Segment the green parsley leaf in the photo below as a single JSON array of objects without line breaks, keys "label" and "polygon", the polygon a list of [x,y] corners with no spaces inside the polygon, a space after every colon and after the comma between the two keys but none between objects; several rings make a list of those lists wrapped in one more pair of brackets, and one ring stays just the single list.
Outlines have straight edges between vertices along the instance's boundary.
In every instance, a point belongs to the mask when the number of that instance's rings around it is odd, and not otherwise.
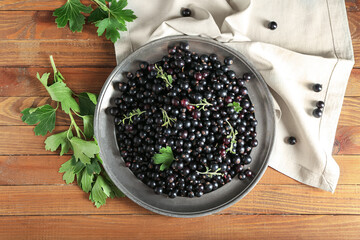
[{"label": "green parsley leaf", "polygon": [[46,88],[48,84],[48,79],[50,75],[50,73],[45,73],[40,77],[39,73],[37,73],[37,78]]},{"label": "green parsley leaf", "polygon": [[85,168],[81,176],[81,182],[80,186],[83,190],[84,192],[88,193],[92,188],[92,184],[94,180],[94,174],[89,174],[87,170]]},{"label": "green parsley leaf", "polygon": [[86,141],[81,139],[77,137],[73,137],[69,140],[72,146],[76,160],[80,160],[82,163],[87,164],[91,164],[91,162],[90,158],[94,158],[95,154],[99,153],[99,148],[95,141]]},{"label": "green parsley leaf", "polygon": [[60,173],[64,173],[63,176],[63,180],[68,184],[69,184],[75,181],[74,167],[72,163],[72,159],[69,160],[63,164],[61,166],[59,170]]},{"label": "green parsley leaf", "polygon": [[50,75],[50,73],[46,73],[44,74],[40,77],[39,73],[37,73],[37,77],[39,81],[43,84],[50,95],[52,99],[52,100],[60,102],[62,108],[66,113],[70,113],[70,108],[74,110],[75,111],[79,112],[80,110],[79,106],[75,100],[72,96],[72,92],[70,88],[69,89],[63,81],[62,82],[63,78],[59,71],[57,71],[55,66],[52,67],[54,67],[54,71],[56,70],[57,76],[61,75],[62,78],[57,78],[58,81],[53,83],[51,86],[48,86],[48,79]]},{"label": "green parsley leaf", "polygon": [[79,113],[80,109],[78,104],[72,96],[72,92],[70,88],[68,88],[64,82],[56,82],[51,85],[52,86],[46,87],[46,88],[50,95],[53,100],[61,103],[62,110],[66,113],[70,113],[70,109],[71,109],[75,111]]},{"label": "green parsley leaf", "polygon": [[92,12],[91,13],[87,20],[89,21],[87,22],[94,23],[98,21],[102,20],[108,16],[108,14],[103,10],[99,7],[100,8],[97,8]]},{"label": "green parsley leaf", "polygon": [[59,170],[60,173],[64,173],[63,178],[64,181],[68,184],[74,182],[75,174],[77,177],[78,182],[79,180],[78,174],[83,171],[83,170],[85,167],[86,166],[79,161],[78,163],[75,159],[74,155],[73,154],[72,158],[63,164],[61,166]]},{"label": "green parsley leaf", "polygon": [[64,28],[69,21],[69,26],[71,31],[74,32],[81,32],[85,23],[85,17],[81,14],[84,13],[90,13],[92,10],[91,6],[86,6],[81,3],[80,0],[67,0],[67,1],[63,6],[59,8],[54,11],[53,16],[57,17],[55,21],[57,24],[58,28]]},{"label": "green parsley leaf", "polygon": [[92,160],[91,158],[91,164],[86,165],[86,169],[88,174],[100,174],[101,170],[101,168],[98,162],[94,157]]},{"label": "green parsley leaf", "polygon": [[106,198],[109,197],[110,197],[111,189],[110,187],[102,176],[99,175],[97,178],[95,183],[91,190],[91,192],[89,198],[92,202],[94,202],[96,207],[98,207],[98,208],[106,203]]},{"label": "green parsley leaf", "polygon": [[72,160],[73,170],[74,174],[77,174],[83,171],[84,168],[85,170],[85,165],[80,161],[76,161],[75,157],[73,156],[75,155],[72,155],[72,159],[70,160]]},{"label": "green parsley leaf", "polygon": [[153,159],[155,164],[161,164],[160,169],[162,171],[170,167],[170,166],[174,159],[173,153],[171,147],[167,146],[166,148],[164,147],[160,149],[159,154],[155,154],[153,157]]},{"label": "green parsley leaf", "polygon": [[57,150],[60,145],[61,145],[61,150],[60,155],[62,155],[68,152],[68,151],[71,146],[69,139],[68,141],[68,137],[70,138],[73,136],[71,131],[65,131],[63,132],[49,136],[45,141],[45,149],[53,152]]},{"label": "green parsley leaf", "polygon": [[83,121],[84,125],[84,133],[87,139],[91,139],[93,137],[94,133],[94,129],[93,125],[94,117],[93,115],[84,115],[86,116],[82,116]]},{"label": "green parsley leaf", "polygon": [[82,176],[83,171],[79,171],[81,172],[75,174],[76,176],[77,183],[80,188],[81,188],[81,186],[82,182],[81,184]]},{"label": "green parsley leaf", "polygon": [[97,102],[97,95],[96,95],[92,93],[85,92],[78,95],[77,95],[79,99],[80,114],[84,116],[85,115],[94,115],[95,109]]},{"label": "green parsley leaf", "polygon": [[135,16],[133,11],[128,9],[127,10],[123,10],[123,8],[127,6],[127,0],[121,0],[117,1],[115,0],[111,0],[110,10],[110,14],[114,16],[118,21],[124,23],[125,25],[125,21],[130,22],[131,22],[136,19],[136,16]]},{"label": "green parsley leaf", "polygon": [[125,195],[117,188],[108,175],[104,170],[103,172],[104,176],[106,179],[108,183],[111,188],[112,191],[110,196],[111,198],[118,197],[125,197]]},{"label": "green parsley leaf", "polygon": [[30,125],[38,124],[34,129],[35,135],[41,135],[43,136],[47,134],[47,132],[52,132],[55,127],[56,111],[53,107],[47,104],[36,108],[30,108],[24,109],[21,113],[23,114],[22,119],[22,121]]},{"label": "green parsley leaf", "polygon": [[133,11],[128,9],[124,10],[123,8],[127,6],[127,0],[121,0],[118,1],[114,0],[109,0],[106,2],[112,2],[109,8],[104,0],[94,0],[99,6],[99,10],[95,10],[90,16],[90,22],[95,23],[95,26],[98,27],[97,33],[99,37],[106,31],[105,37],[111,40],[114,44],[119,38],[120,40],[120,35],[119,31],[125,31],[127,30],[126,26],[126,22],[132,22],[136,17]]},{"label": "green parsley leaf", "polygon": [[233,107],[236,112],[238,113],[242,110],[242,106],[241,108],[240,103],[236,102],[231,102],[233,103],[230,103],[226,106]]},{"label": "green parsley leaf", "polygon": [[110,16],[109,18],[106,18],[97,22],[96,22],[95,26],[98,27],[98,31],[97,29],[98,36],[102,36],[106,29],[106,33],[105,35],[106,39],[110,39],[114,44],[119,38],[120,40],[120,35],[119,31],[126,31],[127,29],[125,25],[114,18]]}]

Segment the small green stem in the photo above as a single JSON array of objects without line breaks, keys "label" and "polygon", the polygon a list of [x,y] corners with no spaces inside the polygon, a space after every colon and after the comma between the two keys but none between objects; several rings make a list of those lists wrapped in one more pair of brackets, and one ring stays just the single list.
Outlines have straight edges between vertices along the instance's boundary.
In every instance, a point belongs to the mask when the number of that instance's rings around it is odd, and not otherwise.
[{"label": "small green stem", "polygon": [[57,69],[52,55],[50,55],[50,59],[51,65],[53,69],[54,75],[57,73]]},{"label": "small green stem", "polygon": [[132,123],[133,122],[132,117],[136,116],[140,116],[141,114],[145,113],[145,111],[141,111],[138,107],[138,109],[134,110],[127,115],[124,115],[124,117],[121,122],[117,123],[119,124],[122,123],[123,125],[127,122],[125,121],[128,120],[128,124]]},{"label": "small green stem", "polygon": [[172,126],[171,125],[172,123],[170,122],[175,122],[178,120],[175,118],[170,118],[167,113],[163,108],[160,108],[162,112],[164,124],[161,126],[166,126],[167,129],[168,125]]},{"label": "small green stem", "polygon": [[206,110],[205,107],[210,106],[214,105],[210,103],[209,103],[205,98],[201,100],[200,103],[196,104],[189,103],[189,105],[196,106],[194,107],[201,108],[199,109],[204,111]]},{"label": "small green stem", "polygon": [[105,4],[98,0],[91,0],[98,5],[102,10],[110,13],[109,9],[106,4]]},{"label": "small green stem", "polygon": [[233,129],[232,125],[227,121],[229,120],[226,120],[227,124],[229,125],[231,130],[230,135],[229,135],[226,137],[231,139],[230,146],[230,148],[225,151],[227,152],[229,151],[234,154],[237,153],[232,149],[234,149],[234,145],[236,142],[236,136],[238,133],[238,131]]},{"label": "small green stem", "polygon": [[221,170],[220,168],[216,169],[214,172],[210,172],[212,171],[207,167],[206,166],[206,170],[205,172],[201,172],[197,171],[198,174],[207,175],[209,177],[217,176],[221,176],[225,175],[223,173],[219,173],[220,169]]},{"label": "small green stem", "polygon": [[78,137],[81,138],[81,134],[80,133],[79,128],[76,123],[70,111],[69,114],[71,120],[71,124],[74,126]]},{"label": "small green stem", "polygon": [[67,132],[67,138],[70,142],[69,133],[72,131],[73,123],[71,123]]}]

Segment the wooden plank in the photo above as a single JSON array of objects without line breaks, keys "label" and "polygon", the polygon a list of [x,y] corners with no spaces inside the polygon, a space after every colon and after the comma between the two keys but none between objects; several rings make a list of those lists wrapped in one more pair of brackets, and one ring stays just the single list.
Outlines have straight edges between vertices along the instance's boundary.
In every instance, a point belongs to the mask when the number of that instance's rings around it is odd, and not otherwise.
[{"label": "wooden plank", "polygon": [[[56,103],[52,101],[50,97],[16,97],[4,98],[0,97],[0,125],[28,125],[20,120],[22,116],[21,111],[25,109],[25,108],[34,107],[40,106],[46,104],[50,104],[54,107],[56,107]],[[62,111],[57,111],[56,120],[56,125],[70,125],[71,121],[68,115]],[[78,124],[82,125],[82,120],[73,114]]]},{"label": "wooden plank", "polygon": [[49,55],[53,55],[56,63],[58,67],[64,66],[79,67],[83,66],[90,67],[113,67],[116,65],[115,60],[114,44],[109,41],[102,41],[100,38],[95,40],[79,40],[75,41],[69,40],[0,40],[0,55],[7,57],[5,58],[0,58],[0,66],[22,67],[26,66],[45,67],[49,67]]},{"label": "wooden plank", "polygon": [[[7,126],[0,126],[0,131],[2,135],[2,138],[0,138],[0,155],[22,155],[20,154],[29,155],[31,154],[36,155],[44,155],[52,154],[54,155],[59,153],[47,151],[46,152],[44,142],[47,136],[35,136],[33,129],[35,128],[32,126],[15,126],[11,127]],[[69,128],[66,126],[59,126],[52,133],[56,133],[67,130]]]},{"label": "wooden plank", "polygon": [[[47,92],[36,77],[37,72],[41,75],[46,72],[50,72],[53,70],[49,68],[8,68],[0,67],[0,76],[3,76],[0,83],[0,96],[4,97],[17,96],[21,96],[25,97],[29,96],[40,97],[47,97],[49,96]],[[66,79],[66,84],[76,93],[86,92],[99,93],[105,81],[114,68],[111,67],[109,68],[59,68],[59,70]],[[48,67],[50,63],[48,60]]]},{"label": "wooden plank", "polygon": [[[65,0],[1,0],[0,3],[0,10],[11,10],[9,11],[18,10],[53,10],[57,8],[62,6],[64,4]],[[353,11],[359,11],[360,9],[360,5],[359,0],[345,0],[346,8],[348,12]],[[82,3],[86,5],[90,5],[91,3],[94,7],[94,3],[89,0],[83,0]]]},{"label": "wooden plank", "polygon": [[353,43],[354,57],[355,62],[354,67],[355,68],[360,68],[360,40],[353,40],[352,43]]},{"label": "wooden plank", "polygon": [[[20,155],[24,154],[29,155],[39,155],[58,154],[56,153],[52,153],[44,150],[44,143],[45,137],[39,136],[35,136],[33,130],[34,126],[0,126],[0,131],[2,135],[7,137],[0,138],[0,155]],[[337,130],[335,142],[333,152],[334,155],[345,154],[360,154],[360,126],[339,126]],[[67,126],[59,126],[53,131],[56,133],[67,130]]]},{"label": "wooden plank", "polygon": [[[0,16],[0,39],[18,40],[23,39],[70,39],[97,39],[96,27],[92,24],[85,24],[82,33],[72,33],[68,27],[60,29],[56,26],[54,17],[52,11],[16,11],[15,13],[12,11],[5,11]],[[360,39],[360,15],[356,12],[349,12],[348,15],[349,26],[352,38],[353,39]],[[104,41],[108,41],[103,37],[100,38]]]},{"label": "wooden plank", "polygon": [[[360,97],[345,97],[344,100],[338,125],[341,126],[360,126]],[[354,116],[358,116],[359,117],[354,117]]]},{"label": "wooden plank", "polygon": [[[304,185],[257,185],[247,196],[234,205],[222,211],[218,214],[339,214],[360,215],[360,197],[359,193],[360,189],[360,185],[339,185],[334,194]],[[127,198],[115,199],[109,199],[106,205],[98,209],[88,200],[88,195],[79,189],[77,185],[37,185],[33,186],[0,186],[0,215],[49,215],[100,214],[153,214],[137,205]]]},{"label": "wooden plank", "polygon": [[[56,104],[52,102],[50,97],[0,97],[0,126],[27,125],[20,120],[22,115],[20,112],[24,109],[30,107],[35,107],[40,106],[44,104],[52,104],[54,108]],[[354,118],[354,116],[360,116],[360,97],[346,97],[343,105],[341,115],[339,121],[339,126],[360,126],[360,118]],[[56,126],[66,125],[70,124],[69,116],[62,111],[57,111],[57,119]],[[81,123],[80,119],[77,123]]]},{"label": "wooden plank", "polygon": [[59,29],[55,23],[55,17],[51,15],[53,14],[52,11],[6,11],[1,13],[0,18],[0,39],[16,40],[25,39],[73,39],[71,40],[80,39],[95,39],[105,41],[109,41],[102,37],[98,38],[96,31],[96,27],[92,24],[85,24],[82,33],[72,33],[68,27]]},{"label": "wooden plank", "polygon": [[[0,10],[11,10],[9,11],[18,10],[53,10],[62,6],[65,2],[65,0],[13,0],[15,1],[7,0],[1,0],[0,3]],[[92,1],[88,0],[84,0],[80,2],[84,3],[82,4],[88,5],[92,4],[94,9],[95,4]]]},{"label": "wooden plank", "polygon": [[[338,164],[340,168],[340,177],[338,183],[339,185],[354,184],[360,184],[360,166],[359,162],[360,156],[358,155],[335,155],[334,158]],[[267,184],[280,185],[292,185],[303,184],[292,179],[281,173],[269,167],[266,171],[264,175],[258,184],[263,184],[263,185]]]},{"label": "wooden plank", "polygon": [[[2,81],[0,83],[0,96],[4,97],[21,96],[48,97],[48,94],[37,79],[36,76],[37,71],[41,74],[53,71],[49,68],[12,68],[0,67],[0,76],[3,76]],[[87,91],[95,93],[99,93],[103,84],[113,69],[112,67],[108,68],[65,68],[58,68],[64,76],[66,80],[67,85],[76,93]],[[360,96],[360,69],[353,69],[350,76],[345,96],[353,97]]]},{"label": "wooden plank", "polygon": [[358,126],[338,126],[336,134],[333,152],[334,155],[341,154],[359,154],[360,152],[360,127]]},{"label": "wooden plank", "polygon": [[70,159],[70,156],[57,156],[53,155],[51,156],[0,156],[0,185],[41,185],[58,184],[62,184],[66,183],[62,180],[62,173],[58,172],[61,165],[66,161]]},{"label": "wooden plank", "polygon": [[348,12],[347,16],[348,16],[349,29],[350,29],[351,36],[353,40],[355,39],[359,39],[360,37],[360,16],[359,12]]},{"label": "wooden plank", "polygon": [[267,216],[261,215],[257,216],[251,215],[246,216],[236,215],[208,216],[199,218],[183,219],[157,216],[95,215],[97,216],[34,216],[0,217],[0,238],[5,239],[87,239],[130,239],[225,239],[329,239],[358,239],[360,230],[360,216],[346,216],[342,215],[336,216],[319,215],[301,216]]},{"label": "wooden plank", "polygon": [[[44,155],[46,156],[0,156],[0,185],[4,186],[13,185],[41,185],[64,184],[62,178],[62,174],[58,173],[59,167],[71,157],[69,156]],[[341,172],[340,174],[339,185],[360,184],[360,165],[359,163],[360,155],[339,155],[334,157],[340,167]],[[301,183],[296,181],[277,171],[269,167],[258,184],[261,185],[300,185]]]},{"label": "wooden plank", "polygon": [[360,69],[358,69],[354,68],[352,71],[350,76],[349,79],[346,91],[345,96],[360,96]]},{"label": "wooden plank", "polygon": [[360,11],[360,4],[359,0],[345,0],[346,4],[347,13],[348,12],[356,12]]}]

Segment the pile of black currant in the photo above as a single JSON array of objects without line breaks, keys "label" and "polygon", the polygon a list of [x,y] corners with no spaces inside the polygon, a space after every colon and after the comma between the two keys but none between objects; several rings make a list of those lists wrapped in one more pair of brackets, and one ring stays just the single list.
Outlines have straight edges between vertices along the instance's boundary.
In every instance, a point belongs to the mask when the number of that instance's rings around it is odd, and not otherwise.
[{"label": "pile of black currant", "polygon": [[258,145],[256,129],[257,123],[254,113],[254,107],[249,98],[247,89],[244,84],[251,79],[251,74],[246,73],[241,77],[237,77],[234,71],[229,68],[233,61],[232,57],[225,57],[222,63],[216,54],[202,55],[190,51],[187,43],[183,42],[169,49],[168,54],[156,63],[140,62],[138,71],[124,73],[129,81],[118,83],[118,88],[121,94],[114,100],[116,107],[111,107],[108,111],[114,118],[119,149],[126,165],[134,174],[139,179],[154,190],[156,194],[167,194],[171,199],[177,196],[188,197],[200,197],[204,194],[215,190],[230,182],[236,175],[242,180],[253,177],[253,172],[243,166],[253,162],[250,154],[253,148]]}]

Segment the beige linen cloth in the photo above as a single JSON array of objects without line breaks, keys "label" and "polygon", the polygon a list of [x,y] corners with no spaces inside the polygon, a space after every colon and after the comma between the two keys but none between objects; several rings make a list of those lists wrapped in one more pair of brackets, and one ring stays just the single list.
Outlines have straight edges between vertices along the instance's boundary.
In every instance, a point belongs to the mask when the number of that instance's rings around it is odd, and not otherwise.
[{"label": "beige linen cloth", "polygon": [[[261,73],[269,87],[278,106],[277,117],[276,142],[270,158],[270,166],[284,174],[305,184],[334,192],[340,173],[338,165],[332,156],[332,148],[347,82],[354,63],[352,44],[348,26],[345,4],[342,0],[180,0],[131,0],[128,7],[134,10],[138,18],[128,25],[128,32],[122,33],[122,38],[115,45],[117,61],[118,63],[139,47],[150,41],[167,36],[176,35],[200,36],[217,40],[237,50],[247,57]],[[322,118],[312,117],[312,111],[315,107],[315,102],[321,100],[326,103]],[[185,7],[191,9],[192,17],[181,17],[180,10]],[[315,83],[321,83],[324,89],[317,94],[310,87]],[[295,136],[299,142],[295,145],[286,144],[286,139],[290,136]],[[279,27],[273,31],[267,28],[268,21],[276,21]]]}]

